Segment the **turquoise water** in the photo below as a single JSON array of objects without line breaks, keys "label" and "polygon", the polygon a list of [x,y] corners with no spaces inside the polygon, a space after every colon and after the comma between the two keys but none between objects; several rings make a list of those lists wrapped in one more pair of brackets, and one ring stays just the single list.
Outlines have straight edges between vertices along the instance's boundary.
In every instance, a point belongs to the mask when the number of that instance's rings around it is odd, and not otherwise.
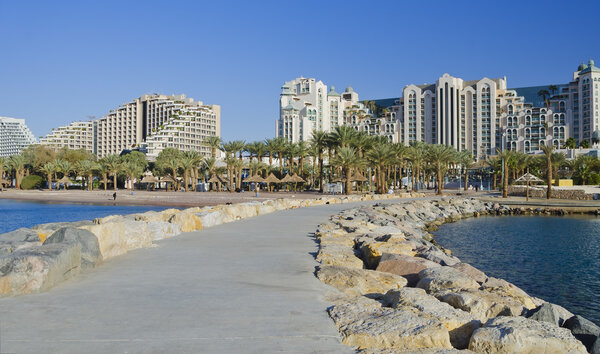
[{"label": "turquoise water", "polygon": [[434,233],[436,241],[441,245],[449,249],[464,262],[470,263],[490,276],[502,278],[513,283],[532,295],[562,306],[572,312],[583,316],[600,325],[600,217],[588,216],[570,216],[566,217],[546,216],[505,216],[473,218],[443,225]]},{"label": "turquoise water", "polygon": [[146,206],[117,206],[97,205],[75,204],[57,204],[26,202],[3,199],[0,199],[0,234],[23,227],[30,227],[39,224],[55,222],[91,220],[100,217],[117,214],[127,214],[143,212],[151,210],[159,211],[167,209],[166,207]]}]

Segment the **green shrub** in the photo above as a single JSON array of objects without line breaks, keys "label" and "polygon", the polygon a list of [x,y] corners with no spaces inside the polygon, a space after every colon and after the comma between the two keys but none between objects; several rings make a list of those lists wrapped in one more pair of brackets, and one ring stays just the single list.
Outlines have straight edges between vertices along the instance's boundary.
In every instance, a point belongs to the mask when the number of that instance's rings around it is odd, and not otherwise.
[{"label": "green shrub", "polygon": [[25,190],[36,189],[40,187],[42,182],[42,177],[41,177],[37,175],[29,175],[24,177],[21,183],[21,188]]},{"label": "green shrub", "polygon": [[588,185],[596,185],[600,184],[600,175],[596,173],[592,172],[594,173],[591,173],[587,181],[586,181]]}]

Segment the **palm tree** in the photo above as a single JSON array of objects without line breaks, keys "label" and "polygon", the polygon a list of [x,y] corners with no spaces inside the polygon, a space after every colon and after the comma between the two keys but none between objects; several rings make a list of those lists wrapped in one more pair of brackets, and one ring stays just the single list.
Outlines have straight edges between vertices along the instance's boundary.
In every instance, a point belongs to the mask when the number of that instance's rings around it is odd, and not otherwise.
[{"label": "palm tree", "polygon": [[130,160],[131,161],[124,161],[122,165],[122,170],[128,177],[130,181],[129,190],[133,190],[134,183],[133,181],[139,177],[144,171],[144,170],[140,164]]},{"label": "palm tree", "polygon": [[600,162],[596,157],[589,155],[581,155],[576,158],[573,162],[573,171],[576,179],[581,180],[582,185],[586,185],[591,179],[593,173],[598,170]]},{"label": "palm tree", "polygon": [[504,150],[503,152],[499,149],[497,149],[497,154],[499,159],[504,161],[503,179],[502,184],[502,192],[503,198],[507,198],[508,196],[509,169],[511,162],[514,157],[514,152],[511,150]]},{"label": "palm tree", "polygon": [[220,148],[221,144],[221,138],[217,136],[210,136],[205,139],[204,144],[211,149],[211,156],[212,158],[216,158],[216,150]]},{"label": "palm tree", "polygon": [[548,88],[549,92],[550,91],[553,96],[554,94],[558,89],[559,88],[555,85],[549,85]]},{"label": "palm tree", "polygon": [[470,151],[466,150],[464,150],[458,153],[458,161],[461,165],[463,169],[464,183],[464,191],[467,191],[468,187],[468,169],[472,167],[475,162]]},{"label": "palm tree", "polygon": [[272,167],[273,155],[277,153],[276,139],[266,139],[264,143],[265,145],[266,152],[268,153],[269,159],[269,166]]},{"label": "palm tree", "polygon": [[547,184],[547,199],[550,199],[552,195],[551,187],[552,185],[552,156],[554,149],[555,148],[551,145],[545,146],[547,145],[541,145],[540,147],[545,156],[546,160],[546,166],[547,172],[546,170]]},{"label": "palm tree", "polygon": [[173,179],[175,180],[175,189],[178,189],[177,180],[178,170],[181,166],[181,161],[182,151],[172,148],[165,148],[158,154],[155,165],[161,168],[171,171]]},{"label": "palm tree", "polygon": [[299,169],[298,173],[302,176],[304,173],[304,159],[308,156],[309,152],[309,147],[307,143],[303,141],[299,141],[295,146],[294,152],[296,157],[298,157],[298,165]]},{"label": "palm tree", "polygon": [[323,153],[328,144],[328,134],[322,131],[313,130],[312,135],[311,143],[318,152],[319,176],[319,187],[321,194],[323,191],[323,182],[324,178],[323,171],[323,157],[324,159]]},{"label": "palm tree", "polygon": [[186,154],[186,152],[184,152],[181,157],[180,160],[180,166],[183,170],[184,189],[187,193],[188,191],[188,186],[190,178],[189,177],[190,172],[194,167],[196,164],[195,158],[194,156],[190,154]]},{"label": "palm tree", "polygon": [[102,178],[103,183],[105,192],[107,191],[108,177],[109,171],[110,173],[108,166],[107,166],[105,158],[102,158],[99,162],[99,167],[98,171]]},{"label": "palm tree", "polygon": [[546,105],[546,109],[548,106],[548,102],[547,98],[550,94],[549,90],[543,89],[539,91],[538,91],[537,95],[541,97],[545,101]]},{"label": "palm tree", "polygon": [[351,179],[352,169],[362,164],[362,161],[358,155],[356,149],[349,147],[342,147],[338,149],[337,156],[333,159],[332,164],[342,168],[345,178],[345,194],[349,195],[351,192],[352,181]]},{"label": "palm tree", "polygon": [[456,150],[450,146],[446,145],[429,145],[426,154],[427,159],[434,167],[436,172],[437,182],[437,194],[441,196],[444,182],[444,176],[449,164],[455,157]]},{"label": "palm tree", "polygon": [[279,162],[280,175],[283,175],[284,159],[284,154],[286,147],[286,142],[285,138],[281,137],[276,137],[278,138],[273,139],[272,143],[274,151],[278,154],[277,155]]},{"label": "palm tree", "polygon": [[345,125],[337,126],[330,136],[331,141],[335,143],[338,147],[348,147],[353,141],[357,133],[352,127]]},{"label": "palm tree", "polygon": [[4,172],[6,168],[7,170],[8,159],[4,157],[0,157],[0,179],[3,179],[4,177]]},{"label": "palm tree", "polygon": [[24,178],[25,172],[26,160],[23,155],[14,155],[9,157],[8,161],[8,165],[9,169],[14,171],[15,175],[16,185],[15,184],[16,189],[20,189],[22,179]]},{"label": "palm tree", "polygon": [[420,174],[421,170],[424,165],[426,158],[426,148],[427,144],[420,142],[412,142],[409,147],[407,155],[408,159],[411,163],[411,171],[413,187],[414,191],[419,189]]},{"label": "palm tree", "polygon": [[378,142],[367,152],[367,158],[370,163],[376,168],[376,178],[377,192],[381,194],[386,194],[385,177],[385,173],[384,175],[385,168],[393,158],[393,152],[390,144]]},{"label": "palm tree", "polygon": [[[39,169],[40,172],[46,175],[48,182],[48,189],[52,191],[52,177],[56,172],[56,167],[53,162],[48,162],[41,167]],[[1,175],[0,173],[0,177],[1,179]]]},{"label": "palm tree", "polygon": [[119,155],[113,154],[112,155],[108,155],[104,157],[104,161],[103,161],[108,170],[109,174],[113,176],[114,191],[116,192],[117,190],[117,179],[118,173],[122,171],[123,167],[123,164],[121,159]]},{"label": "palm tree", "polygon": [[[76,163],[75,168],[79,175],[87,179],[87,186],[89,191],[93,191],[93,176],[94,172],[98,170],[99,166],[96,162],[89,160],[81,160]],[[83,185],[82,188],[83,190]]]}]

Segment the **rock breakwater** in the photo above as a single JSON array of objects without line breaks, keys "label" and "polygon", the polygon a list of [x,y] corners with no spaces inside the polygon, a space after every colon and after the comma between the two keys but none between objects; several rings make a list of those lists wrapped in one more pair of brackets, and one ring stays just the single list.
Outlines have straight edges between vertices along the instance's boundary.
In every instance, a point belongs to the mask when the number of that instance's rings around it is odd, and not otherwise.
[{"label": "rock breakwater", "polygon": [[317,199],[280,199],[261,202],[245,203],[179,210],[169,209],[159,212],[152,211],[138,214],[122,215],[114,215],[89,221],[42,224],[28,229],[23,228],[0,235],[0,296],[11,296],[45,291],[62,282],[79,274],[83,270],[97,266],[106,260],[139,248],[153,246],[155,241],[172,237],[185,232],[195,231],[230,222],[282,210],[321,205],[409,197],[408,193],[393,195],[356,195],[344,197],[324,197]]},{"label": "rock breakwater", "polygon": [[583,353],[600,346],[596,327],[591,322],[580,320],[564,308],[530,296],[515,285],[501,279],[494,278],[453,256],[450,251],[436,244],[427,230],[444,223],[487,214],[495,215],[516,214],[515,210],[474,199],[458,198],[444,198],[437,200],[414,201],[404,204],[379,204],[346,210],[332,217],[329,221],[318,226],[315,235],[320,245],[316,275],[321,281],[334,287],[328,297],[333,304],[327,311],[340,331],[343,343],[365,352],[389,352],[426,349],[446,351],[468,349],[474,352]]}]

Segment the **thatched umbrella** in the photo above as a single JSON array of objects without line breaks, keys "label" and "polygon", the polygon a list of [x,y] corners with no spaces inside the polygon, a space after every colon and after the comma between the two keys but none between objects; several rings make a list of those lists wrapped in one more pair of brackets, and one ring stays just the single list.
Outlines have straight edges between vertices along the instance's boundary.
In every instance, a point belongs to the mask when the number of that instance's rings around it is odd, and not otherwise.
[{"label": "thatched umbrella", "polygon": [[64,176],[59,180],[57,181],[57,185],[63,184],[64,186],[65,191],[67,187],[71,184],[71,180],[66,176]]},{"label": "thatched umbrella", "polygon": [[296,174],[295,174],[290,177],[294,184],[294,191],[298,190],[297,189],[297,183],[305,183],[305,180],[303,178]]},{"label": "thatched umbrella", "polygon": [[172,176],[168,175],[167,176],[161,177],[159,181],[159,182],[163,182],[167,183],[166,191],[168,191],[168,184],[171,183],[174,187],[174,185],[176,182],[176,181]]},{"label": "thatched umbrella", "polygon": [[229,181],[225,178],[221,176],[217,175],[213,175],[207,182],[210,183],[217,183],[217,190],[220,191],[221,191],[221,185],[223,184],[227,184],[228,182]]},{"label": "thatched umbrella", "polygon": [[243,182],[254,183],[264,183],[266,180],[262,177],[259,175],[257,174],[252,176],[244,178]]},{"label": "thatched umbrella", "polygon": [[270,173],[265,179],[265,183],[267,183],[269,191],[271,191],[271,183],[280,183],[280,180],[272,173]]},{"label": "thatched umbrella", "polygon": [[526,184],[526,199],[528,202],[529,198],[529,185],[531,182],[536,183],[543,182],[543,180],[527,172],[527,173],[515,180],[515,182],[520,183],[525,182]]},{"label": "thatched umbrella", "polygon": [[[155,183],[159,182],[158,178],[150,174],[148,175],[144,175],[144,176],[140,182],[140,183],[144,183],[148,184],[152,183],[157,184]],[[148,185],[147,188],[148,190]]]}]

